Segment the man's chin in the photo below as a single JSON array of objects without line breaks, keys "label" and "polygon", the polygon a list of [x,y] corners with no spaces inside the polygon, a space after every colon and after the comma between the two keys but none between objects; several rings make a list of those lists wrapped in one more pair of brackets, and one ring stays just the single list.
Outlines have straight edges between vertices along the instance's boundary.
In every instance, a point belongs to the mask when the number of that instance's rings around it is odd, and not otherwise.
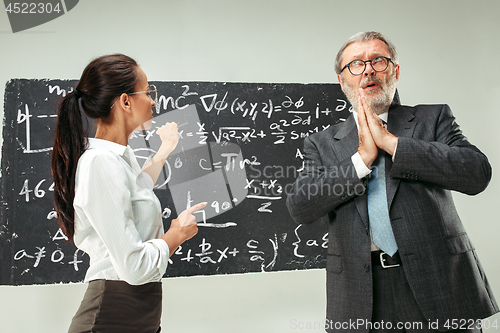
[{"label": "man's chin", "polygon": [[378,89],[370,90],[366,90],[364,91],[366,99],[371,102],[375,102],[375,101],[383,99],[385,97],[384,90],[383,92],[380,88]]},{"label": "man's chin", "polygon": [[385,113],[388,109],[391,103],[391,102],[387,96],[383,95],[369,96],[365,95],[365,97],[367,101],[372,107],[374,112],[378,115]]}]

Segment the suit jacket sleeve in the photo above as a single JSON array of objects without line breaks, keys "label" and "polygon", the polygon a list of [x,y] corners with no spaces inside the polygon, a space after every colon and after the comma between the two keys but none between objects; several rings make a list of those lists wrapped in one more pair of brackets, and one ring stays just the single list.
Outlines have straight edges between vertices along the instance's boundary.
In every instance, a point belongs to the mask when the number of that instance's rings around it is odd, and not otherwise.
[{"label": "suit jacket sleeve", "polygon": [[[396,178],[432,183],[449,190],[453,190],[472,195],[479,193],[485,189],[491,178],[491,167],[486,156],[477,148],[471,144],[462,133],[448,105],[442,105],[439,113],[423,112],[415,131],[420,133],[411,137],[399,137],[398,144],[390,176]],[[422,137],[421,133],[428,132],[429,140],[414,139],[414,137]],[[434,128],[433,132],[428,128]]]}]

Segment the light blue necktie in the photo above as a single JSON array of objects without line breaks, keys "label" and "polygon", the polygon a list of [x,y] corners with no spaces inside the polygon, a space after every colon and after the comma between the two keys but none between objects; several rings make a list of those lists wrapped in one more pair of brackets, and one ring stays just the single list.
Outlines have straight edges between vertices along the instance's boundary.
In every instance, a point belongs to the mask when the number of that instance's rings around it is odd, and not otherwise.
[{"label": "light blue necktie", "polygon": [[385,171],[385,152],[379,149],[379,153],[372,166],[372,172],[368,184],[368,212],[373,242],[373,243],[383,251],[392,257],[397,250],[397,246],[390,222],[386,192]]}]

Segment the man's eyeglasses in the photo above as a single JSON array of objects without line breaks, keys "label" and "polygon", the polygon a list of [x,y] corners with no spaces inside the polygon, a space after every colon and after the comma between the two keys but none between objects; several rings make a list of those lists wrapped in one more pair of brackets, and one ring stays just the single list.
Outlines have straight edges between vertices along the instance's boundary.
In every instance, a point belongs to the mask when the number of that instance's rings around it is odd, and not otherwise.
[{"label": "man's eyeglasses", "polygon": [[371,66],[375,72],[382,72],[386,70],[390,61],[395,65],[391,58],[380,56],[366,61],[358,59],[352,61],[344,66],[340,72],[341,72],[346,68],[348,68],[351,74],[355,76],[361,75],[365,71],[366,67],[366,63],[371,63]]},{"label": "man's eyeglasses", "polygon": [[[155,85],[150,85],[150,89],[146,91],[142,91],[138,92],[129,93],[126,95],[132,95],[142,93],[146,93],[151,99],[153,101],[156,103],[157,103],[157,89]],[[112,109],[116,103],[119,99],[119,98],[112,104],[111,109]]]}]

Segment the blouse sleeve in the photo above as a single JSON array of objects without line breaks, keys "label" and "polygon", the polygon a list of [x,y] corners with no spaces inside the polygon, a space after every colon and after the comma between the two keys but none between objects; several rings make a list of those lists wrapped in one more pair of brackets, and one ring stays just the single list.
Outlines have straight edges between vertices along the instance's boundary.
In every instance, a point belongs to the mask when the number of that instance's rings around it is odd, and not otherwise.
[{"label": "blouse sleeve", "polygon": [[168,263],[169,251],[167,243],[159,238],[143,242],[134,223],[131,196],[131,186],[130,181],[117,155],[111,154],[96,154],[84,165],[80,165],[83,169],[81,173],[74,204],[76,215],[80,212],[85,213],[85,218],[91,225],[106,248],[102,251],[108,251],[112,263],[119,277],[130,284],[137,285],[160,279],[165,272]]}]

